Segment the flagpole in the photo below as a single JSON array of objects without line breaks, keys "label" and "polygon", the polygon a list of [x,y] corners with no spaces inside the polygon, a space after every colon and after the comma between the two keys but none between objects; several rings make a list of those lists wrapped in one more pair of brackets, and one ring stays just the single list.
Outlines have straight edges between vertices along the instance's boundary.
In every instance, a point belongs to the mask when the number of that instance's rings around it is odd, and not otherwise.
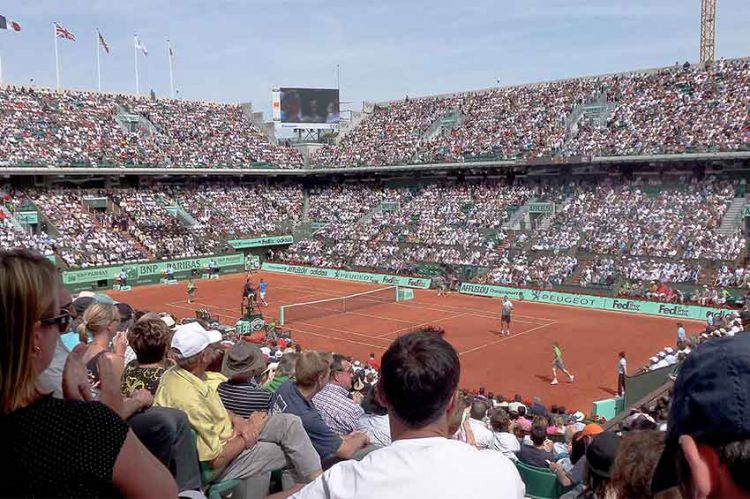
[{"label": "flagpole", "polygon": [[57,24],[53,23],[53,30],[54,46],[56,66],[56,86],[57,90],[60,90],[60,67],[59,60],[58,41],[56,25]]},{"label": "flagpole", "polygon": [[95,45],[97,65],[97,74],[98,92],[102,92],[101,77],[100,51],[99,44],[99,40],[100,34],[98,28],[97,30],[95,40]]},{"label": "flagpole", "polygon": [[136,91],[136,95],[140,95],[139,86],[138,60],[137,50],[138,52],[137,43],[137,35],[134,35],[134,48],[135,70],[135,75]]},{"label": "flagpole", "polygon": [[173,52],[171,48],[171,42],[167,39],[167,45],[169,65],[170,86],[171,90],[171,99],[175,98],[174,80],[173,69]]}]

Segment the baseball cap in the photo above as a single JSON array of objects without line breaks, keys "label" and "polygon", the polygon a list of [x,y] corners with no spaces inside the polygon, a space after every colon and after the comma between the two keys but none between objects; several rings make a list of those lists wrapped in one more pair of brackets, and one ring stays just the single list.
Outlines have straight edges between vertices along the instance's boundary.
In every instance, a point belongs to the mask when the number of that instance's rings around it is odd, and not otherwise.
[{"label": "baseball cap", "polygon": [[620,442],[620,437],[613,432],[606,431],[599,434],[595,437],[586,449],[586,459],[589,470],[594,474],[604,478],[610,478],[611,473],[611,469],[616,457]]},{"label": "baseball cap", "polygon": [[214,343],[221,342],[223,339],[223,335],[217,330],[207,330],[206,333],[209,339],[210,343]]},{"label": "baseball cap", "polygon": [[577,438],[578,441],[586,437],[591,436],[595,436],[601,434],[604,430],[599,424],[595,423],[588,423],[584,428],[581,433]]},{"label": "baseball cap", "polygon": [[181,358],[187,358],[192,357],[204,351],[211,342],[205,329],[198,322],[194,322],[177,327],[172,339],[171,347],[176,350]]},{"label": "baseball cap", "polygon": [[679,438],[683,435],[690,435],[699,443],[714,445],[723,445],[731,442],[750,438],[750,392],[747,388],[750,384],[750,335],[740,335],[730,338],[723,338],[704,343],[694,349],[684,362],[675,382],[668,420],[665,447],[654,473],[651,490],[655,493],[679,485],[676,463],[676,454],[679,447]]}]

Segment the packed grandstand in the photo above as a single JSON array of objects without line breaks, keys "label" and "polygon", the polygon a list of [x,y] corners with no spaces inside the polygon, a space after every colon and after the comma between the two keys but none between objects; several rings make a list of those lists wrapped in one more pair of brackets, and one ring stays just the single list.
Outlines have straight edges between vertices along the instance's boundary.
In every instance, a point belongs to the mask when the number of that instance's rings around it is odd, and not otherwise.
[{"label": "packed grandstand", "polygon": [[[627,444],[636,457],[648,445],[661,451],[677,365],[693,369],[730,340],[748,350],[743,332],[750,321],[750,266],[747,256],[747,159],[731,154],[750,151],[750,62],[744,59],[462,93],[377,104],[354,128],[333,143],[303,153],[270,137],[237,105],[10,86],[0,87],[0,169],[14,169],[0,184],[0,250],[29,249],[48,258],[15,252],[0,253],[0,289],[13,309],[30,299],[10,277],[14,265],[46,282],[56,283],[50,260],[63,274],[105,267],[113,274],[134,264],[220,256],[242,250],[264,262],[430,278],[435,286],[456,289],[461,282],[728,309],[641,366],[631,366],[631,373],[664,372],[661,384],[611,422],[582,407],[546,406],[532,394],[497,394],[484,387],[461,387],[448,429],[454,439],[494,453],[485,465],[503,496],[522,497],[546,479],[549,495],[639,497],[650,494],[655,461],[643,473],[640,490],[629,479],[628,456],[616,451]],[[458,357],[439,330],[418,331],[395,340],[383,358],[356,359],[307,350],[275,324],[248,342],[209,316],[185,323],[162,310],[136,310],[93,289],[77,295],[61,320],[36,315],[31,322],[56,320],[66,344],[42,379],[56,396],[71,395],[62,371],[67,357],[86,361],[91,390],[123,417],[147,447],[154,470],[161,461],[178,485],[158,492],[228,493],[249,476],[246,497],[263,497],[275,470],[272,489],[301,490],[299,497],[324,497],[316,487],[346,487],[348,464],[392,443],[387,410],[380,404],[431,368],[427,356],[403,360],[420,348],[445,362],[431,376],[440,382],[424,391],[444,398],[439,388],[458,384]],[[219,395],[202,402],[181,398],[180,383],[192,376]],[[102,433],[128,433],[123,420],[92,411]],[[390,409],[417,418],[405,426],[419,429],[419,397],[405,389],[413,405]],[[149,169],[127,177],[97,175],[94,168]],[[196,177],[179,175],[179,169],[221,169],[221,174]],[[55,491],[97,495],[96,482]],[[273,246],[241,244],[275,236],[292,236]],[[170,442],[162,441],[150,431],[159,423],[170,427]],[[285,176],[239,175],[275,169],[290,170]],[[74,176],[58,176],[59,168],[85,169]],[[358,175],[360,167],[379,167],[379,175]],[[23,174],[22,168],[41,168],[53,175]],[[640,441],[636,430],[651,431],[652,442]],[[432,164],[429,171],[390,168]],[[42,484],[29,495],[54,492]],[[445,164],[464,164],[462,171],[443,169]],[[110,438],[96,452],[110,452]],[[90,342],[84,354],[73,346]],[[328,486],[315,478],[324,470]],[[178,366],[166,369],[168,355]]]}]

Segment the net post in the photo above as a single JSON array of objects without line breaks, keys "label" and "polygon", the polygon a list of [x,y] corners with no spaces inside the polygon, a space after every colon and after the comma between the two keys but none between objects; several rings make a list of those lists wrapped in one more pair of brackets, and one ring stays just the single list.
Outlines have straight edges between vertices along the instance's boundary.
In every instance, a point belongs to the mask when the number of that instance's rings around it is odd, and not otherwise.
[{"label": "net post", "polygon": [[402,301],[400,291],[400,286],[396,285],[395,288],[396,298],[396,302],[400,302]]},{"label": "net post", "polygon": [[280,308],[279,317],[279,321],[280,325],[284,325],[285,323],[284,316],[285,306],[281,306]]}]

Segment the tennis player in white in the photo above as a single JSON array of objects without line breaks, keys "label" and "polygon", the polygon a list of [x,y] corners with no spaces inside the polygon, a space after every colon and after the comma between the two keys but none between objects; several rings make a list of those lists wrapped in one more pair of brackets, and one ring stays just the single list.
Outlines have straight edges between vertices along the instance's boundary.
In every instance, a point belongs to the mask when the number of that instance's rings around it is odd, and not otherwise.
[{"label": "tennis player in white", "polygon": [[513,309],[513,305],[506,295],[505,297],[504,295],[500,314],[501,328],[501,332],[500,330],[502,336],[510,336],[511,334],[510,328],[511,320],[511,314]]}]

